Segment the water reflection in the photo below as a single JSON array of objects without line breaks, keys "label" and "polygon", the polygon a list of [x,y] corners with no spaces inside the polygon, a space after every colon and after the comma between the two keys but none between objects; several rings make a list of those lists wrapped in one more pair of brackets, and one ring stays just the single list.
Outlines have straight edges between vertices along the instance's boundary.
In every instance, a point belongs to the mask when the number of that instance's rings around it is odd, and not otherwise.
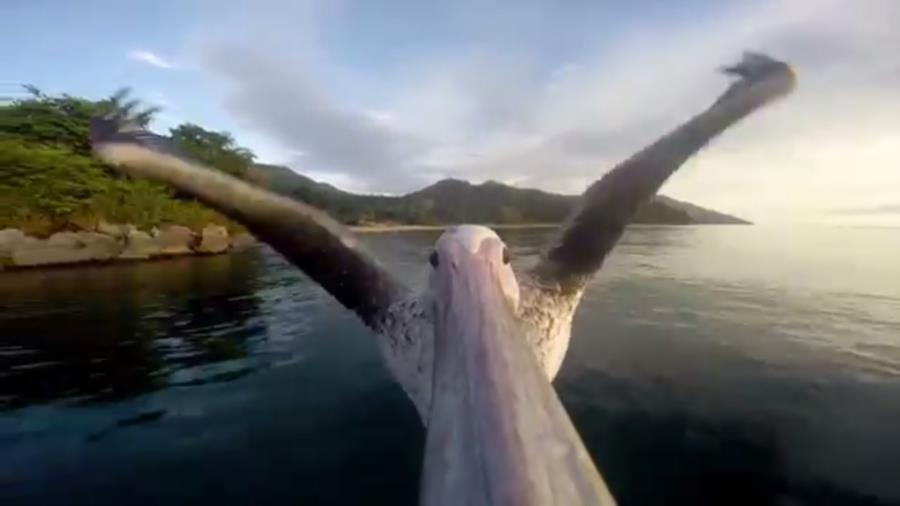
[{"label": "water reflection", "polygon": [[[370,334],[356,319],[276,255],[264,249],[255,254],[81,269],[0,274],[0,394],[7,409],[0,414],[0,497],[2,504],[75,503],[362,504],[377,499],[390,504],[415,504],[424,434],[412,406],[384,369]],[[900,262],[872,259],[864,265],[833,246],[852,243],[868,251],[897,251],[900,234],[845,233],[832,237],[778,236],[756,227],[639,227],[629,230],[581,304],[574,323],[573,342],[555,387],[622,505],[699,504],[853,505],[900,504],[900,447],[895,436],[900,419],[900,284]],[[411,285],[423,286],[436,231],[365,236],[364,244]],[[519,267],[532,264],[553,231],[501,230]]]},{"label": "water reflection", "polygon": [[[258,305],[254,294],[258,277],[258,264],[246,255],[238,255],[88,268],[40,270],[4,273],[0,278],[0,409],[64,399],[81,403],[122,399],[164,387],[174,372],[208,363],[246,358],[252,339],[264,339],[266,326],[258,316]],[[181,377],[180,381],[200,380],[199,373]]]},{"label": "water reflection", "polygon": [[773,505],[828,505],[861,506],[890,504],[872,495],[860,493],[826,480],[806,477],[793,477],[789,461],[783,451],[784,443],[773,428],[760,419],[735,420],[708,418],[684,410],[628,410],[616,412],[602,411],[588,405],[572,404],[570,414],[621,504],[686,504]]}]

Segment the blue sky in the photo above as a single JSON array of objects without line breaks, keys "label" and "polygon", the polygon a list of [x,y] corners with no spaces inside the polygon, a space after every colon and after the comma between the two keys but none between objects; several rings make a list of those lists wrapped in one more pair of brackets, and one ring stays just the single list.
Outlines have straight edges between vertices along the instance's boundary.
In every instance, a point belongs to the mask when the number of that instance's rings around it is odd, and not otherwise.
[{"label": "blue sky", "polygon": [[664,188],[664,193],[763,222],[900,224],[900,37],[900,1],[872,0],[644,1],[622,2],[529,0],[490,2],[464,0],[456,2],[308,0],[210,1],[4,0],[0,5],[0,29],[9,43],[0,47],[0,94],[17,93],[19,83],[33,83],[46,91],[100,97],[128,84],[146,102],[165,107],[154,127],[163,130],[184,120],[231,132],[264,161],[286,164],[299,171],[357,191],[401,192],[450,176],[479,181],[490,179],[556,191],[578,192],[616,163],[710,103],[728,84],[715,67],[735,61],[744,49],[761,50],[794,64],[801,81],[796,94],[733,129],[693,160]]}]

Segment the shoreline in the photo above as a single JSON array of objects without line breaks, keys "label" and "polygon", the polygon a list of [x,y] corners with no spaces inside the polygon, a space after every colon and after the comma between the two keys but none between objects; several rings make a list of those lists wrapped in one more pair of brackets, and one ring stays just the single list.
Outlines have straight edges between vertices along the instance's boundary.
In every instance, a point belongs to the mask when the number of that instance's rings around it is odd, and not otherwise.
[{"label": "shoreline", "polygon": [[217,255],[244,249],[255,243],[255,239],[247,233],[230,234],[224,226],[209,224],[198,231],[180,225],[169,225],[143,232],[130,224],[110,224],[102,222],[93,230],[74,232],[58,232],[46,238],[31,237],[19,229],[9,228],[0,230],[0,271],[8,271],[46,267],[144,261],[182,256]]},{"label": "shoreline", "polygon": [[[348,225],[347,228],[352,231],[358,233],[373,233],[392,232],[415,231],[441,231],[461,224],[431,225],[412,225],[392,224],[390,225]],[[559,223],[537,223],[535,224],[477,224],[493,229],[534,229],[555,228],[562,225]]]},{"label": "shoreline", "polygon": [[[256,239],[246,232],[232,235],[222,226],[209,224],[200,231],[195,231],[183,226],[170,225],[144,232],[130,225],[112,225],[103,223],[93,231],[71,232],[59,232],[45,239],[31,237],[17,229],[0,229],[0,272],[60,266],[93,265],[112,263],[148,261],[184,256],[203,256],[225,254],[246,249],[256,244]],[[359,234],[373,234],[415,232],[440,232],[459,224],[430,225],[383,224],[344,226],[352,232]],[[556,229],[564,224],[558,223],[531,223],[527,224],[486,224],[482,225],[495,230],[531,230]],[[678,225],[674,224],[632,224],[628,227],[671,227],[710,226],[706,224]]]},{"label": "shoreline", "polygon": [[[392,225],[343,225],[352,232],[361,234],[418,231],[441,231],[462,224],[432,225]],[[686,224],[664,223],[630,223],[628,227],[702,227],[719,226],[750,226],[754,223],[692,223]],[[486,224],[478,223],[478,225],[497,230],[536,229],[545,229],[562,227],[564,223],[506,224]]]}]

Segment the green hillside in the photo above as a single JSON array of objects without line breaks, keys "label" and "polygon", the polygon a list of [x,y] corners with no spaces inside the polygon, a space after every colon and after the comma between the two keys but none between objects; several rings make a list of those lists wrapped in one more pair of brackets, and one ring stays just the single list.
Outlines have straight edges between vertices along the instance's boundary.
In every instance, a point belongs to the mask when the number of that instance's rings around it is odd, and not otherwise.
[{"label": "green hillside", "polygon": [[[108,107],[112,99],[93,101],[70,96],[48,96],[30,87],[31,97],[0,105],[0,228],[18,228],[33,236],[46,236],[58,231],[93,229],[101,221],[132,224],[144,229],[164,224],[179,224],[198,229],[209,223],[223,224],[233,229],[239,228],[219,214],[190,199],[182,198],[166,187],[158,184],[126,178],[92,156],[89,138],[89,121],[92,116]],[[253,162],[253,154],[237,146],[227,133],[207,131],[193,124],[182,124],[170,132],[170,137],[185,153],[241,177]],[[149,110],[139,118],[145,124],[150,121],[154,112]]]},{"label": "green hillside", "polygon": [[[394,223],[427,225],[461,223],[493,223],[498,224],[553,223],[563,221],[578,203],[578,197],[550,193],[532,189],[521,189],[491,181],[477,185],[454,179],[446,179],[415,192],[400,196],[381,196],[352,194],[293,172],[289,168],[273,165],[256,165],[249,170],[251,179],[275,192],[306,202],[329,212],[343,222],[353,224],[380,223]],[[635,223],[662,224],[748,223],[743,220],[664,197],[660,197],[642,207],[635,219]]]}]

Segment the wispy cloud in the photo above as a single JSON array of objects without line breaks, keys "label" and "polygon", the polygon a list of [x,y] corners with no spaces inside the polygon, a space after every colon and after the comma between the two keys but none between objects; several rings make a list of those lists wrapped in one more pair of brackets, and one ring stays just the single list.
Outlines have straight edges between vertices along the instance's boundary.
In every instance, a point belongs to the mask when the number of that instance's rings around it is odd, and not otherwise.
[{"label": "wispy cloud", "polygon": [[152,66],[164,69],[173,69],[178,68],[176,64],[162,57],[151,51],[143,50],[135,50],[128,53],[128,58],[151,65]]},{"label": "wispy cloud", "polygon": [[[759,220],[830,215],[836,203],[851,209],[886,200],[900,189],[900,127],[895,119],[900,112],[900,69],[890,48],[900,46],[900,34],[888,20],[900,15],[900,5],[889,0],[873,0],[852,8],[837,0],[776,0],[731,6],[692,24],[639,20],[612,40],[577,41],[581,52],[548,57],[540,52],[576,21],[547,19],[556,11],[551,2],[531,1],[535,12],[518,20],[517,31],[534,35],[518,38],[510,51],[495,37],[470,34],[477,43],[421,55],[391,70],[355,68],[336,57],[329,42],[347,20],[309,19],[301,39],[290,39],[277,14],[288,5],[282,0],[266,0],[267,8],[257,10],[263,30],[243,40],[232,36],[206,41],[203,66],[226,85],[226,108],[244,125],[306,155],[297,163],[300,170],[353,178],[374,191],[400,192],[437,177],[454,176],[482,180],[489,178],[574,193],[633,152],[708,105],[728,84],[713,69],[731,62],[745,49],[762,50],[796,65],[801,79],[796,95],[735,128],[690,163],[665,189],[675,196]],[[480,8],[476,31],[508,33],[509,9]],[[378,27],[378,19],[370,19],[369,33],[394,36],[393,26]]]}]

